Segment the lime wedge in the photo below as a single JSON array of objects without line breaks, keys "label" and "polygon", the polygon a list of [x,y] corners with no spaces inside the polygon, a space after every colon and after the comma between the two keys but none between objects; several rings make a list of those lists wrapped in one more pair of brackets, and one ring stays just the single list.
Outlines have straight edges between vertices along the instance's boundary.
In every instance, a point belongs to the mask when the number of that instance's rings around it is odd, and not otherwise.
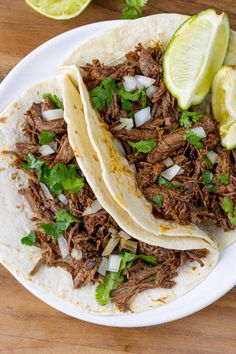
[{"label": "lime wedge", "polygon": [[164,57],[163,65],[164,69],[164,77],[166,85],[170,91],[178,100],[179,106],[183,109],[187,109],[192,105],[201,103],[209,91],[211,86],[214,75],[223,64],[227,49],[229,40],[230,28],[227,15],[223,13],[218,16],[213,9],[209,9],[191,17],[182,24],[176,31],[167,47]]},{"label": "lime wedge", "polygon": [[36,11],[45,16],[53,19],[60,20],[67,20],[77,16],[78,15],[83,11],[90,2],[92,0],[25,0],[26,3],[32,8]]},{"label": "lime wedge", "polygon": [[214,117],[219,123],[219,128],[221,139],[222,145],[228,149],[232,149],[236,147],[236,67],[232,66],[223,66],[217,73],[214,78],[212,88],[212,106]]}]

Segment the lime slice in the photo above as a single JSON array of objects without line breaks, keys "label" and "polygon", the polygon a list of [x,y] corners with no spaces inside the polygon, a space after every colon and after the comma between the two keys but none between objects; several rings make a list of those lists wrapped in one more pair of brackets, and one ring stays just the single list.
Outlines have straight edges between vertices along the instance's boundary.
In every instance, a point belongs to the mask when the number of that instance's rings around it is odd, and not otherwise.
[{"label": "lime slice", "polygon": [[187,109],[194,104],[200,104],[209,91],[211,86],[214,75],[223,64],[227,49],[229,40],[230,28],[227,15],[223,13],[218,16],[213,9],[209,9],[191,17],[181,25],[173,36],[166,50],[163,63],[164,69],[164,76],[165,82],[172,95],[178,99],[179,106],[183,109]]},{"label": "lime slice", "polygon": [[78,15],[85,9],[90,2],[92,0],[25,0],[26,3],[32,8],[36,11],[45,16],[53,19],[60,20],[67,20],[77,16]]},{"label": "lime slice", "polygon": [[236,147],[236,67],[230,66],[223,66],[217,73],[214,78],[212,88],[212,106],[214,117],[219,123],[219,128],[221,139],[222,145],[228,149],[232,149]]}]

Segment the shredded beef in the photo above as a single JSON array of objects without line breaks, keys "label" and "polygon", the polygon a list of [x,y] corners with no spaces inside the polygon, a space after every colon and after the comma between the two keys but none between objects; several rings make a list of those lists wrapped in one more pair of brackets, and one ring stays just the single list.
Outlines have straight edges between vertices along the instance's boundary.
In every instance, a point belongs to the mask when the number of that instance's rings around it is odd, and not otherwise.
[{"label": "shredded beef", "polygon": [[122,140],[127,141],[132,141],[136,142],[141,140],[156,139],[157,137],[157,133],[154,131],[149,130],[133,129],[129,130],[123,129],[119,130],[114,130],[114,136]]},{"label": "shredded beef", "polygon": [[62,138],[60,144],[61,144],[58,152],[54,160],[53,161],[53,165],[54,165],[59,162],[66,164],[70,162],[74,157],[74,153],[69,143],[68,137],[66,133]]}]

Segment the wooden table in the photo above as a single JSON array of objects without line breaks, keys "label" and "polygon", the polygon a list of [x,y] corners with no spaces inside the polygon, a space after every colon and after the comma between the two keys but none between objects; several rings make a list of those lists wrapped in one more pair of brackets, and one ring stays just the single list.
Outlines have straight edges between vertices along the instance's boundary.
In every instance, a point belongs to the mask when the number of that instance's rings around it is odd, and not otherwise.
[{"label": "wooden table", "polygon": [[[235,325],[236,321],[236,288],[213,305],[196,314],[182,320],[157,327],[137,329],[123,329],[109,328],[93,325],[74,319],[62,314],[51,308],[33,296],[16,281],[2,266],[0,272],[0,353],[48,353],[90,353],[102,353],[106,354],[115,353],[193,353],[235,353],[236,335]],[[70,21],[55,21],[42,17],[25,5],[23,0],[14,0],[8,1],[0,0],[0,80],[2,80],[12,67],[28,53],[40,44],[56,35],[75,27],[98,21],[116,19],[120,18],[121,4],[117,1],[94,0],[90,6],[78,17]],[[146,8],[145,15],[164,12],[177,12],[191,14],[205,8],[218,6],[215,9],[227,11],[230,17],[232,27],[236,30],[236,3],[231,0],[216,1],[212,0],[151,0]]]}]

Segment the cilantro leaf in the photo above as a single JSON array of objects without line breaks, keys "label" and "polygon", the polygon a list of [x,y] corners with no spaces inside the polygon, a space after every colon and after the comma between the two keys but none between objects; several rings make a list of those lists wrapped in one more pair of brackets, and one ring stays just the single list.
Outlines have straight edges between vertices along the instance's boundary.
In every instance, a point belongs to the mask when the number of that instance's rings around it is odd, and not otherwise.
[{"label": "cilantro leaf", "polygon": [[50,93],[47,93],[43,94],[43,96],[44,99],[47,98],[52,102],[57,109],[64,109],[64,106],[62,102],[56,95]]},{"label": "cilantro leaf", "polygon": [[124,100],[137,101],[140,97],[142,90],[140,90],[140,89],[133,92],[131,92],[125,91],[124,87],[120,87],[122,88],[119,91],[119,93],[120,97],[124,99]]},{"label": "cilantro leaf", "polygon": [[35,169],[38,171],[40,170],[44,163],[43,161],[39,160],[36,159],[32,153],[29,153],[26,160],[27,160],[27,163],[21,163],[21,167],[26,170]]},{"label": "cilantro leaf", "polygon": [[211,181],[213,177],[213,173],[210,171],[205,170],[202,172],[202,176],[203,182],[206,186],[207,187],[209,192],[214,193],[216,192],[216,188],[214,184],[211,183]]},{"label": "cilantro leaf", "polygon": [[111,291],[118,287],[124,280],[124,276],[121,276],[119,273],[115,272],[110,272],[106,274],[103,280],[103,283],[99,284],[96,289],[96,299],[99,304],[99,305],[103,306],[106,305],[109,300]]},{"label": "cilantro leaf", "polygon": [[36,236],[35,231],[31,230],[29,234],[25,236],[21,239],[21,243],[28,246],[32,246],[34,245],[36,240]]},{"label": "cilantro leaf", "polygon": [[110,77],[109,77],[101,81],[100,85],[96,87],[92,90],[90,92],[91,97],[94,108],[98,110],[102,110],[112,103],[112,98],[113,94],[117,91],[116,81],[114,80]]},{"label": "cilantro leaf", "polygon": [[197,148],[203,148],[203,143],[202,145],[201,139],[197,134],[190,130],[188,130],[185,132],[185,136],[189,143],[193,145]]},{"label": "cilantro leaf", "polygon": [[128,100],[121,98],[121,101],[122,109],[127,112],[130,112],[132,108],[132,103]]},{"label": "cilantro leaf", "polygon": [[156,195],[152,198],[155,203],[160,208],[162,208],[163,204],[163,196],[161,195]]},{"label": "cilantro leaf", "polygon": [[147,4],[148,0],[124,0],[123,2],[127,3],[122,12],[123,18],[128,19],[135,19],[142,16],[142,8]]},{"label": "cilantro leaf", "polygon": [[136,142],[128,141],[128,144],[137,150],[138,152],[143,153],[148,153],[154,149],[157,145],[157,143],[154,139],[150,139],[148,140],[143,140]]},{"label": "cilantro leaf", "polygon": [[234,214],[234,204],[232,200],[228,197],[224,197],[221,203],[220,202],[221,207],[225,212],[226,213],[228,218],[232,225],[236,225],[236,216]]},{"label": "cilantro leaf", "polygon": [[213,166],[213,164],[207,156],[203,156],[205,157],[202,159],[204,159],[206,163],[208,168],[211,169]]},{"label": "cilantro leaf", "polygon": [[141,94],[141,99],[142,109],[146,108],[147,106],[147,98],[146,91],[143,89],[142,88],[141,92],[140,96]]},{"label": "cilantro leaf", "polygon": [[51,236],[54,240],[58,240],[64,233],[72,223],[76,222],[80,222],[80,220],[76,218],[65,210],[61,209],[56,212],[56,223],[41,223],[40,226],[44,231],[47,235]]},{"label": "cilantro leaf", "polygon": [[189,129],[193,124],[198,122],[199,121],[203,118],[203,115],[197,112],[183,111],[180,118],[179,122],[180,126],[185,127],[183,128]]},{"label": "cilantro leaf", "polygon": [[40,143],[41,145],[45,145],[50,144],[53,140],[54,136],[55,138],[55,133],[51,131],[43,130],[40,135]]},{"label": "cilantro leaf", "polygon": [[229,173],[227,173],[217,176],[218,181],[222,184],[224,185],[228,185],[229,183]]},{"label": "cilantro leaf", "polygon": [[158,179],[158,183],[159,185],[163,185],[168,188],[173,189],[178,189],[181,185],[181,184],[176,182],[175,184],[171,182],[167,179],[161,175],[160,175]]}]

